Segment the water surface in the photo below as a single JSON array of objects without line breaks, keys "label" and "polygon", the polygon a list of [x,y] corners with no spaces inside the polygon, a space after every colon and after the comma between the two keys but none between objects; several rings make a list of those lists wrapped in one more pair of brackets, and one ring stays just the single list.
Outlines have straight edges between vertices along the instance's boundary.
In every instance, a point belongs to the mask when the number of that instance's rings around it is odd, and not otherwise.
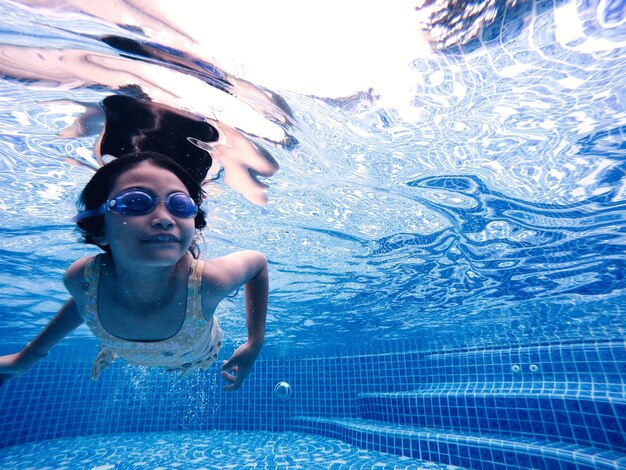
[{"label": "water surface", "polygon": [[[0,29],[0,129],[0,244],[0,335],[7,342],[24,343],[37,333],[67,296],[60,278],[71,260],[96,251],[79,243],[70,221],[79,191],[102,160],[97,147],[103,129],[102,100],[113,95],[141,97],[160,107],[217,127],[222,141],[194,143],[215,156],[207,181],[209,222],[202,249],[207,257],[249,247],[266,253],[271,265],[271,291],[267,341],[268,351],[308,354],[329,348],[370,349],[387,342],[418,341],[428,348],[615,338],[623,334],[625,213],[625,32],[623,2],[485,2],[472,14],[449,8],[423,14],[423,28],[415,27],[415,41],[427,39],[429,51],[406,61],[401,81],[411,84],[404,98],[391,103],[382,88],[355,88],[349,96],[318,96],[287,87],[276,89],[246,80],[244,63],[229,70],[190,47],[194,39],[163,12],[142,8],[142,2],[120,2],[116,8],[103,9],[86,2],[1,2]],[[245,338],[242,295],[224,304],[221,315],[230,340],[238,342]],[[91,338],[87,329],[79,329],[69,341]],[[348,72],[319,69],[320,79]],[[289,57],[293,68],[308,57]],[[385,52],[401,55],[400,47]]]}]

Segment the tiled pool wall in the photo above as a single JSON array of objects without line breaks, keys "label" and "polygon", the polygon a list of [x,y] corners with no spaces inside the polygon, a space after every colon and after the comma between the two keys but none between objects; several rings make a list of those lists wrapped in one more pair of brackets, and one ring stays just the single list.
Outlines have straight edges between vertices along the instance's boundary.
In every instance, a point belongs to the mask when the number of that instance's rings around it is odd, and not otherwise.
[{"label": "tiled pool wall", "polygon": [[[201,430],[239,430],[302,431],[336,437],[363,447],[475,468],[626,468],[626,350],[624,340],[611,341],[426,352],[404,348],[360,355],[336,355],[325,357],[261,357],[242,389],[234,393],[223,392],[218,367],[179,380],[175,375],[116,363],[95,382],[89,379],[92,357],[97,353],[95,344],[59,346],[28,375],[7,383],[0,391],[0,446],[78,435]],[[274,386],[284,380],[292,386],[292,396],[284,402],[273,395]]]}]

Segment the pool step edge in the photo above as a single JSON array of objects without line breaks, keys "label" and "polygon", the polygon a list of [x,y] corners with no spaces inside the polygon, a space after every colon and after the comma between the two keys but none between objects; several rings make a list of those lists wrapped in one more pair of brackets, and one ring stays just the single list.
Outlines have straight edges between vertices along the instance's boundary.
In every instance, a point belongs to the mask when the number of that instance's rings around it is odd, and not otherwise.
[{"label": "pool step edge", "polygon": [[600,449],[552,441],[527,438],[508,438],[499,436],[452,432],[447,430],[414,427],[360,418],[328,418],[305,416],[291,418],[291,430],[319,434],[329,437],[336,438],[359,447],[401,455],[421,460],[478,469],[515,469],[531,468],[544,469],[563,468],[562,463],[567,462],[579,470],[605,469],[618,470],[626,470],[626,454]]},{"label": "pool step edge", "polygon": [[[624,394],[600,395],[589,395],[565,393],[544,393],[536,391],[500,390],[495,391],[467,389],[463,390],[455,386],[446,389],[387,392],[362,393],[357,396],[358,417],[365,419],[421,428],[447,429],[453,432],[481,434],[493,434],[556,441],[588,447],[595,447],[626,454],[626,437],[622,430],[626,428],[626,398]],[[581,429],[581,422],[586,426]]]}]

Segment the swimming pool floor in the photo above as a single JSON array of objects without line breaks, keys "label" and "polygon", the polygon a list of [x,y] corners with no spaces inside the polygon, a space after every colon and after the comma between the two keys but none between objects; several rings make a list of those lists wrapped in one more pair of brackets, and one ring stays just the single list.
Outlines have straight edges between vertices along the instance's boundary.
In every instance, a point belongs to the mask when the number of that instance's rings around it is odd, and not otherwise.
[{"label": "swimming pool floor", "polygon": [[78,468],[96,470],[108,470],[125,468],[166,469],[177,468],[188,469],[406,469],[452,470],[460,467],[442,465],[374,451],[367,451],[338,440],[299,433],[241,432],[209,431],[205,432],[179,432],[107,435],[57,439],[0,449],[0,468],[21,469],[69,469]]}]

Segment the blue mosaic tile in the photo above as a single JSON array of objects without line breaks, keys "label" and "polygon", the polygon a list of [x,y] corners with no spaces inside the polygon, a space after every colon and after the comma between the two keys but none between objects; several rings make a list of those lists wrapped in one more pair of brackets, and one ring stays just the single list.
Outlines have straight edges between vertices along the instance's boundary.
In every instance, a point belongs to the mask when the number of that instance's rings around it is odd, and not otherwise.
[{"label": "blue mosaic tile", "polygon": [[[614,453],[572,444],[566,445],[556,442],[527,439],[508,439],[496,436],[478,435],[466,433],[453,433],[443,430],[397,426],[389,423],[360,419],[340,419],[299,417],[293,419],[299,430],[324,434],[331,428],[338,435],[343,435],[343,439],[358,446],[377,449],[381,445],[394,447],[391,443],[395,442],[398,435],[404,436],[402,447],[394,450],[406,456],[474,468],[488,468],[514,470],[526,469],[528,462],[532,462],[532,468],[542,469],[565,468],[576,468],[580,470],[615,469],[616,461],[625,455],[621,453]],[[340,427],[346,431],[341,433]]]},{"label": "blue mosaic tile", "polygon": [[130,434],[69,438],[33,443],[0,450],[0,468],[20,469],[97,468],[101,470],[120,468],[178,468],[235,469],[249,468],[268,469],[369,469],[373,468],[390,469],[456,470],[460,467],[437,464],[380,452],[363,450],[335,439],[295,433],[237,432],[211,431],[212,432]]},{"label": "blue mosaic tile", "polygon": [[[74,348],[59,347],[51,353],[50,358],[29,375],[10,382],[0,389],[0,445],[8,446],[41,440],[105,433],[191,432],[212,429],[239,431],[302,431],[291,421],[294,416],[338,418],[368,418],[420,428],[426,427],[456,433],[473,433],[476,438],[487,435],[510,439],[511,444],[522,438],[550,439],[558,446],[576,445],[595,447],[590,454],[596,458],[603,447],[623,454],[626,399],[622,376],[617,383],[601,368],[593,373],[588,384],[568,380],[567,369],[584,370],[587,366],[576,363],[590,357],[586,351],[598,351],[593,357],[612,358],[616,370],[626,370],[623,353],[624,341],[613,342],[436,352],[401,351],[359,355],[302,358],[295,360],[261,357],[241,392],[234,394],[223,393],[216,368],[181,381],[163,373],[117,364],[96,384],[88,379],[89,365]],[[351,440],[358,446],[432,460],[437,456],[454,456],[456,466],[475,466],[483,454],[450,439],[433,443],[417,442],[409,435],[391,436],[364,429],[348,430],[329,421],[322,428],[323,436]],[[294,392],[288,401],[279,401],[271,392],[279,380],[289,380]],[[527,370],[532,357],[543,371],[550,360],[550,377]],[[507,468],[515,468],[513,457],[505,452],[500,454]],[[515,452],[521,469],[531,457]],[[511,366],[520,364],[519,372],[511,373]],[[494,449],[490,447],[491,457],[495,459]]]}]

